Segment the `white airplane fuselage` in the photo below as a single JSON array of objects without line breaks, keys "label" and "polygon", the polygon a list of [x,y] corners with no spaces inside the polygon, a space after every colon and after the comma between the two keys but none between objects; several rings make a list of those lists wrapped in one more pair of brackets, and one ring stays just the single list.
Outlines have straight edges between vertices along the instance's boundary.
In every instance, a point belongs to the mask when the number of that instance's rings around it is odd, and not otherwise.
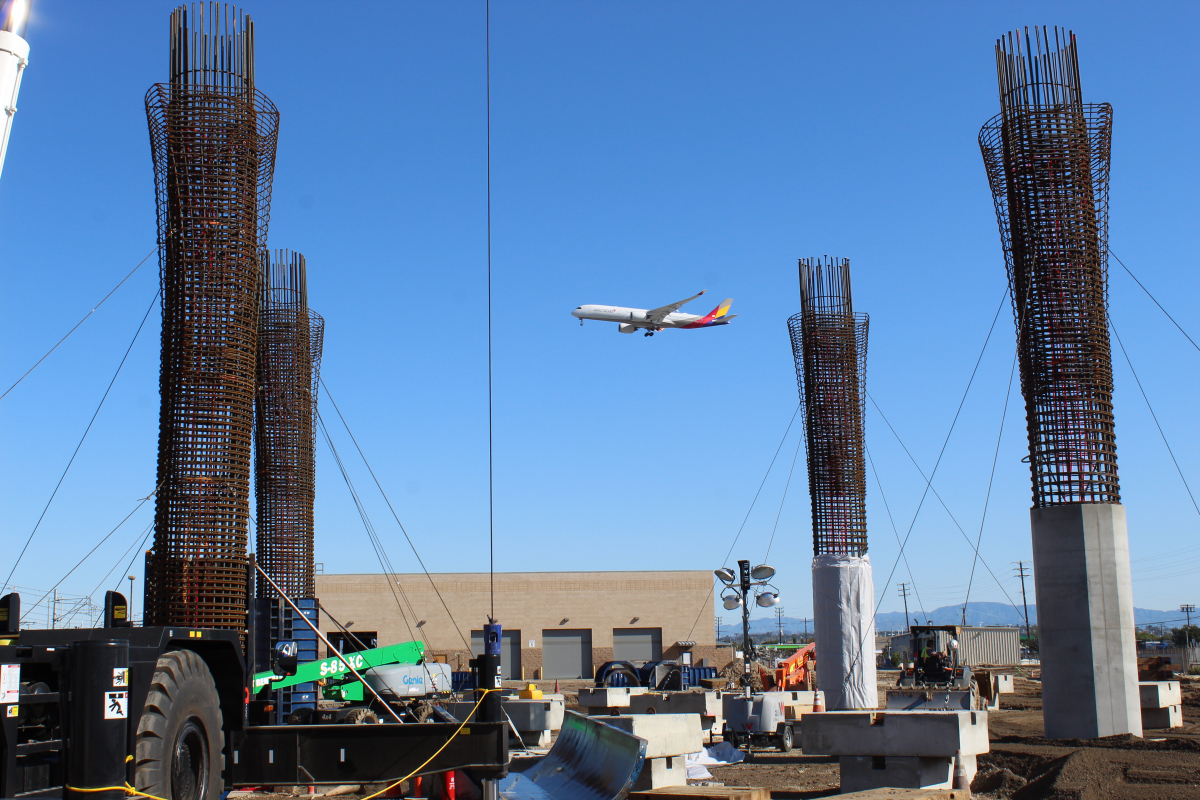
[{"label": "white airplane fuselage", "polygon": [[622,323],[622,332],[632,332],[636,329],[682,328],[701,320],[703,316],[673,311],[655,326],[647,321],[648,309],[643,309],[597,305],[582,305],[570,313],[580,320],[592,320]]}]

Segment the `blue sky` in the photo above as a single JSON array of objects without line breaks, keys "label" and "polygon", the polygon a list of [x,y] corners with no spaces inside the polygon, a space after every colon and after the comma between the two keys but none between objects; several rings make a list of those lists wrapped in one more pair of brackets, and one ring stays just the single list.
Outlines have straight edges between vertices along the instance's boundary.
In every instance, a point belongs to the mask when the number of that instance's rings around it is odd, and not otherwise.
[{"label": "blue sky", "polygon": [[[1078,33],[1085,99],[1115,105],[1110,246],[1195,338],[1200,332],[1193,234],[1197,209],[1197,11],[1191,4],[1034,4],[566,3],[493,3],[492,120],[497,569],[711,569],[722,564],[798,401],[784,320],[798,310],[796,257],[829,254],[852,259],[856,308],[871,315],[867,388],[925,471],[935,460],[1006,286],[997,227],[975,136],[997,109],[993,40],[1019,24],[1063,24]],[[307,255],[311,305],[327,319],[323,374],[431,570],[470,571],[488,568],[484,4],[259,2],[246,6],[257,22],[258,84],[282,112],[269,242]],[[168,3],[87,4],[40,0],[27,34],[32,53],[2,179],[0,381],[6,388],[155,246],[153,187],[143,95],[166,75]],[[0,405],[3,572],[28,536],[156,290],[156,255]],[[24,588],[47,590],[154,488],[159,317],[155,309],[13,581]],[[1193,508],[1119,350],[1114,347],[1118,444],[1138,607],[1167,608],[1197,600],[1200,548]],[[1110,311],[1186,478],[1200,489],[1194,405],[1200,356],[1113,261]],[[1006,300],[934,483],[968,537],[977,537],[1015,342],[1011,309]],[[914,581],[925,609],[963,602],[972,566],[972,548],[932,495],[917,518],[899,570],[886,581],[900,549],[874,477],[867,493],[872,557],[883,611],[900,610],[895,582]],[[780,512],[799,425],[790,434],[730,557],[761,561],[779,514],[771,555],[788,616],[809,616],[811,535],[802,452]],[[1030,558],[1023,404],[1014,386],[980,551],[1003,587],[977,566],[971,600],[1020,600],[1011,562]],[[329,572],[380,569],[332,457],[318,448],[317,557]],[[568,316],[582,302],[654,307],[708,289],[689,310],[704,313],[728,295],[740,317],[729,327],[634,337]],[[874,407],[867,417],[868,444],[900,538],[908,532],[924,484]],[[90,595],[112,568],[112,586],[153,516],[148,502],[59,587],[64,595]],[[360,462],[346,458],[397,570],[418,568]],[[352,445],[334,429],[344,458]]]}]

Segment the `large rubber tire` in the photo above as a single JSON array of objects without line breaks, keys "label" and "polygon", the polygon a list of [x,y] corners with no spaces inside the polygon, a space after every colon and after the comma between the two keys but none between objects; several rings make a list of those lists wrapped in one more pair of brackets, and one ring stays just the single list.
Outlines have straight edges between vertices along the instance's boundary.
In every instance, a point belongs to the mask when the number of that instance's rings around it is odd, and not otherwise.
[{"label": "large rubber tire", "polygon": [[791,725],[785,725],[778,738],[777,745],[780,752],[785,753],[789,752],[793,748],[794,742],[793,733],[793,729]]},{"label": "large rubber tire", "polygon": [[135,756],[135,787],[140,791],[168,800],[218,800],[224,787],[222,779],[224,737],[219,699],[212,675],[202,658],[192,651],[170,651],[159,657],[137,730]]}]

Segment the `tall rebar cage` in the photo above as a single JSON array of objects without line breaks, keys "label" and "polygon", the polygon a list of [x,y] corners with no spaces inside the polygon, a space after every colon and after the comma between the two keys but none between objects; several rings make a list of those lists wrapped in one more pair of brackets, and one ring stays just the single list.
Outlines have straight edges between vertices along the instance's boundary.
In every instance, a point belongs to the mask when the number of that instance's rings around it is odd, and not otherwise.
[{"label": "tall rebar cage", "polygon": [[868,315],[853,312],[849,260],[826,257],[799,260],[802,311],[788,320],[803,415],[815,555],[832,554],[863,556],[867,552],[866,491],[864,448],[865,390]]},{"label": "tall rebar cage", "polygon": [[[261,255],[264,277],[259,315],[258,382],[255,416],[256,561],[290,598],[315,597],[314,566],[315,431],[314,426],[324,328],[323,318],[308,308],[305,256],[288,250],[276,250],[272,259],[266,250]],[[276,593],[267,581],[259,581],[257,593],[260,599],[275,599]]]},{"label": "tall rebar cage", "polygon": [[1037,29],[1009,34],[995,44],[1001,112],[982,127],[979,140],[997,215],[1017,326],[1022,391],[1025,398],[1034,508],[1079,503],[1115,503],[1120,501],[1112,396],[1113,384],[1107,310],[1107,227],[1112,115],[1110,104],[1083,104],[1075,35],[1068,31]]},{"label": "tall rebar cage", "polygon": [[260,275],[258,253],[266,244],[278,122],[276,107],[254,87],[254,27],[250,17],[227,5],[212,3],[177,8],[171,13],[169,82],[150,88],[146,102],[155,177],[163,316],[160,386],[161,406],[154,546],[146,576],[146,622],[155,625],[178,625],[243,630],[247,611],[247,546]]}]

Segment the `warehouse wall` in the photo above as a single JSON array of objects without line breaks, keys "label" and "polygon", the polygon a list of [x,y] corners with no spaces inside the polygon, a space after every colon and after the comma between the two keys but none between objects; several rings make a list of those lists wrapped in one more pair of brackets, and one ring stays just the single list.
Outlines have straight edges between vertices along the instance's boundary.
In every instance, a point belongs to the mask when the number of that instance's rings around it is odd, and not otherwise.
[{"label": "warehouse wall", "polygon": [[[583,630],[591,631],[591,658],[584,677],[592,677],[591,669],[613,658],[613,629],[661,629],[663,659],[678,659],[690,649],[694,664],[716,665],[712,574],[707,571],[496,573],[495,615],[506,631],[520,631],[520,665],[524,679],[542,678],[544,631]],[[448,662],[456,670],[467,670],[472,631],[481,631],[490,609],[489,576],[484,573],[444,573],[431,575],[440,597],[424,574],[395,575],[395,594],[384,574],[317,574],[317,594],[328,613],[321,615],[326,634],[338,630],[328,618],[330,614],[344,625],[352,621],[351,630],[377,632],[380,645],[416,639],[426,642],[427,657]],[[680,646],[681,641],[696,643]]]}]

